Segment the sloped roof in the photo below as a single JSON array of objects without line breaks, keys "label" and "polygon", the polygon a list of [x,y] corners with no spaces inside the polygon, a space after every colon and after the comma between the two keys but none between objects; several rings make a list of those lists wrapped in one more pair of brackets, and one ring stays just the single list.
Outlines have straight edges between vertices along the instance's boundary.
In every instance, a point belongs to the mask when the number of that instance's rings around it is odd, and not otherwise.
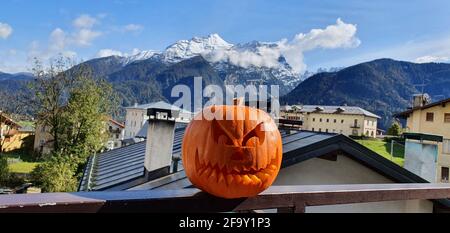
[{"label": "sloped roof", "polygon": [[[86,191],[90,190],[94,191],[105,190],[121,190],[146,182],[145,180],[142,180],[144,176],[144,161],[146,145],[146,140],[140,142],[94,155],[90,157],[87,164],[79,186],[79,191]],[[173,147],[173,155],[181,155],[181,146],[185,128],[181,126],[175,129]],[[182,170],[182,164],[180,160],[178,167]],[[283,136],[286,132],[282,131]]]},{"label": "sloped roof", "polygon": [[[294,107],[300,112],[310,113],[314,112],[328,114],[341,114],[358,115],[362,115],[370,117],[372,117],[380,119],[381,117],[362,108],[354,106],[335,106],[315,105],[293,105],[288,108],[286,107],[284,108],[291,109]],[[340,111],[337,109],[340,109],[344,111]],[[320,109],[320,111],[317,110]]]},{"label": "sloped roof", "polygon": [[[148,125],[148,121],[145,121],[144,125],[141,128],[135,136],[137,138],[145,138],[147,137]],[[180,122],[176,122],[175,125],[175,129],[184,128],[186,127],[188,123]]]},{"label": "sloped roof", "polygon": [[[182,165],[181,160],[179,163],[180,171],[171,174],[154,180],[149,181],[143,180],[144,170],[145,141],[139,143],[109,151],[90,158],[82,180],[80,186],[79,191],[87,191],[86,187],[87,179],[90,175],[92,181],[90,186],[91,190],[139,190],[162,189],[177,189],[191,187],[192,185],[182,169]],[[318,157],[339,151],[343,152],[347,156],[392,180],[399,183],[429,183],[426,180],[403,168],[373,151],[345,136],[341,134],[322,133],[306,131],[296,131],[280,130],[282,136],[283,148],[283,154],[282,169],[312,158]],[[180,128],[175,130],[173,154],[178,156],[181,152],[181,144],[185,128]],[[450,206],[450,201],[447,199],[436,200],[446,206]]]},{"label": "sloped roof", "polygon": [[146,104],[144,104],[133,106],[126,107],[126,109],[143,109],[145,110],[151,108],[162,109],[171,110],[175,110],[186,113],[192,113],[189,111],[170,104],[164,101],[157,101],[159,102],[154,102]]},{"label": "sloped roof", "polygon": [[6,124],[13,125],[16,127],[21,127],[20,125],[9,116],[6,113],[0,112],[0,120],[4,121]]},{"label": "sloped roof", "polygon": [[417,110],[422,110],[430,108],[436,106],[441,105],[445,105],[445,104],[450,102],[450,98],[446,98],[448,99],[445,99],[435,102],[419,107],[417,107],[398,113],[397,113],[393,115],[395,117],[406,118],[410,115],[409,114]]},{"label": "sloped roof", "polygon": [[115,120],[110,118],[109,121],[110,122],[113,124],[114,124],[123,129],[124,127],[125,129],[125,125]]},{"label": "sloped roof", "polygon": [[[126,146],[101,153],[90,157],[78,189],[81,191],[94,190],[104,190],[114,188],[127,187],[126,183],[137,181],[144,176],[144,161],[146,145],[146,141],[136,143]],[[185,128],[175,129],[173,152],[174,155],[181,153],[181,143]]]}]

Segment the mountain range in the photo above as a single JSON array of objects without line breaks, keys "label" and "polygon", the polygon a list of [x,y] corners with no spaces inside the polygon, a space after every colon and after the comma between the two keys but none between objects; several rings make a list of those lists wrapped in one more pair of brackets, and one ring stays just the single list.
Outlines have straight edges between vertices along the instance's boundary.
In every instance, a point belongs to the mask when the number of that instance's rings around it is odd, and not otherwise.
[{"label": "mountain range", "polygon": [[[193,78],[199,76],[203,77],[203,85],[214,84],[222,87],[227,84],[255,84],[280,85],[281,103],[298,104],[347,105],[359,106],[382,116],[378,127],[385,128],[390,124],[392,114],[405,109],[411,104],[411,95],[424,91],[431,95],[434,100],[450,96],[450,64],[440,63],[431,63],[419,64],[388,59],[380,59],[343,68],[320,69],[316,72],[307,72],[300,74],[293,69],[282,55],[276,59],[276,64],[262,65],[251,58],[278,44],[253,41],[249,43],[233,45],[225,41],[216,34],[204,37],[195,37],[190,40],[181,40],[169,46],[163,51],[144,51],[128,56],[111,56],[92,59],[70,69],[76,69],[83,65],[88,65],[92,69],[95,76],[104,78],[110,82],[120,96],[122,106],[129,106],[135,103],[146,103],[159,100],[176,101],[171,96],[172,87],[178,84],[185,84],[191,88],[193,87]],[[26,73],[12,74],[0,73],[0,96],[13,95],[19,90],[24,88],[26,81],[31,80],[32,76]],[[7,110],[11,103],[0,107]],[[245,56],[237,59],[237,55]]]},{"label": "mountain range", "polygon": [[429,94],[433,101],[450,97],[450,64],[442,63],[427,63],[419,64],[408,62],[389,59],[380,59],[359,64],[345,68],[336,72],[324,72],[313,75],[300,84],[288,94],[281,98],[282,103],[296,104],[300,103],[305,104],[330,105],[349,105],[362,107],[382,117],[378,124],[378,127],[385,129],[390,125],[393,113],[400,112],[411,106],[412,102],[412,95],[423,92]]}]

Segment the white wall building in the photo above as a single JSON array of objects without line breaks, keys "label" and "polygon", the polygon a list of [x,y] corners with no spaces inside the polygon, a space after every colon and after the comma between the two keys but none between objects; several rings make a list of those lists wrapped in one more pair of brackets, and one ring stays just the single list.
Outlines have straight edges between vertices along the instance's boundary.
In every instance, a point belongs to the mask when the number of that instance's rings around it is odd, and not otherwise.
[{"label": "white wall building", "polygon": [[147,104],[142,104],[140,105],[136,104],[133,106],[127,107],[126,111],[125,132],[124,139],[128,139],[133,138],[137,135],[148,119],[147,113],[147,109],[152,108],[164,109],[173,110],[178,110],[180,115],[176,118],[176,122],[187,123],[193,118],[193,113],[189,111],[182,109],[170,104],[163,101],[158,101],[160,102],[155,102]]}]

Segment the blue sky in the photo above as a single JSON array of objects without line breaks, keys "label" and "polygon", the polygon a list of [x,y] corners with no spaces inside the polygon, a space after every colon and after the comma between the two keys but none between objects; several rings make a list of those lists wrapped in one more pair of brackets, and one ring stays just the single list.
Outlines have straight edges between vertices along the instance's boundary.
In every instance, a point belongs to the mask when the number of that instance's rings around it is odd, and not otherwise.
[{"label": "blue sky", "polygon": [[334,48],[317,48],[302,52],[303,60],[308,70],[314,70],[320,67],[329,67],[346,66],[382,57],[421,62],[432,61],[450,62],[450,1],[358,1],[354,0],[342,1],[309,1],[287,0],[282,1],[240,0],[143,1],[133,0],[90,1],[86,0],[68,1],[49,1],[3,0],[0,4],[0,71],[12,72],[25,71],[30,68],[30,57],[35,56],[46,58],[60,52],[85,60],[96,57],[101,49],[108,49],[131,54],[133,49],[144,50],[162,50],[167,46],[179,40],[216,33],[230,43],[245,43],[253,40],[266,41],[278,41],[284,38],[291,40],[299,33],[307,33],[314,29],[323,29],[336,23],[337,18],[356,27],[355,37],[361,42],[356,46],[345,46]]}]

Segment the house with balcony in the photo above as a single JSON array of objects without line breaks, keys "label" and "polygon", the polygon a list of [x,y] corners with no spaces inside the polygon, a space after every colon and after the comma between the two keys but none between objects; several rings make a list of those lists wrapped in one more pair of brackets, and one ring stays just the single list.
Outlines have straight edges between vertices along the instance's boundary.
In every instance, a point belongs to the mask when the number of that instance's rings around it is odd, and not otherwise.
[{"label": "house with balcony", "polygon": [[348,136],[363,136],[376,138],[377,134],[377,121],[381,118],[377,115],[359,107],[351,106],[333,106],[311,105],[288,105],[280,107],[280,117],[289,120],[302,121],[303,123],[302,129],[315,132],[336,133]]},{"label": "house with balcony", "polygon": [[432,135],[425,138],[427,139],[416,138],[415,142],[422,144],[421,148],[427,145],[435,145],[436,157],[433,161],[436,171],[433,173],[435,182],[449,182],[450,154],[450,98],[445,99],[435,102],[431,102],[427,94],[418,94],[413,96],[413,103],[411,108],[396,114],[393,116],[400,119],[406,120],[406,125],[404,125],[404,129],[408,134],[427,135]]},{"label": "house with balcony", "polygon": [[122,146],[122,142],[124,138],[124,131],[125,125],[113,119],[109,119],[107,122],[107,125],[109,136],[108,140],[106,144],[106,148],[109,150],[116,149],[114,148],[119,148]]}]

